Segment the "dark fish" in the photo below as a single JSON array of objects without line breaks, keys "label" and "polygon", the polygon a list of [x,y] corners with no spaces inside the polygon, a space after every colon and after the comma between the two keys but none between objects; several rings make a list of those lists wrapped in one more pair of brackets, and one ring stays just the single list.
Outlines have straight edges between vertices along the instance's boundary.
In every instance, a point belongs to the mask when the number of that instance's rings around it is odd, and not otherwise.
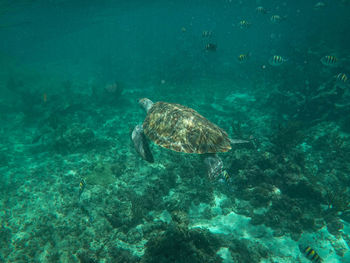
[{"label": "dark fish", "polygon": [[335,66],[337,65],[339,61],[338,58],[332,55],[327,55],[323,57],[322,56],[321,60],[320,60],[323,65],[328,66]]},{"label": "dark fish", "polygon": [[320,263],[323,262],[323,259],[318,255],[316,251],[309,246],[304,247],[306,246],[299,245],[299,248],[302,254],[303,252],[304,256],[312,262],[316,263]]},{"label": "dark fish", "polygon": [[217,47],[217,45],[212,43],[208,43],[207,45],[206,43],[205,50],[210,51],[216,51]]}]

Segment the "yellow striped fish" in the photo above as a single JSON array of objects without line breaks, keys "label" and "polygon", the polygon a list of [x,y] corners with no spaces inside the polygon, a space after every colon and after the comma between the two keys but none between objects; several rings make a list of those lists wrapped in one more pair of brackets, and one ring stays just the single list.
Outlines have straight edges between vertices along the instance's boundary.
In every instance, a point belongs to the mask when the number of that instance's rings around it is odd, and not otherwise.
[{"label": "yellow striped fish", "polygon": [[324,2],[319,2],[314,5],[314,9],[317,10],[325,7],[326,6]]},{"label": "yellow striped fish", "polygon": [[212,33],[212,31],[211,31],[206,30],[202,32],[202,37],[208,38],[206,37],[211,37]]},{"label": "yellow striped fish", "polygon": [[270,61],[268,61],[271,66],[279,66],[283,64],[283,63],[287,61],[288,60],[278,55],[275,55],[273,56],[268,60]]},{"label": "yellow striped fish", "polygon": [[260,6],[259,6],[255,9],[257,13],[263,14],[267,14],[268,12],[264,7]]},{"label": "yellow striped fish", "polygon": [[336,80],[340,82],[345,84],[346,82],[347,84],[348,79],[347,75],[344,73],[340,73],[336,75]]},{"label": "yellow striped fish", "polygon": [[79,195],[78,196],[80,200],[80,197],[84,191],[86,186],[86,183],[84,179],[81,179],[80,183],[79,184]]},{"label": "yellow striped fish", "polygon": [[249,28],[251,25],[251,23],[245,20],[241,20],[238,25],[239,25],[240,28],[243,29]]},{"label": "yellow striped fish", "polygon": [[281,15],[272,15],[270,18],[270,20],[271,22],[276,24],[279,23],[284,19],[286,18],[279,16]]},{"label": "yellow striped fish", "polygon": [[301,245],[299,245],[300,252],[301,251],[304,255],[304,256],[312,262],[315,263],[319,263],[323,262],[323,259],[318,255],[316,251],[309,246],[304,247]]},{"label": "yellow striped fish", "polygon": [[237,58],[240,63],[246,62],[250,55],[251,54],[247,53],[245,54],[240,54]]},{"label": "yellow striped fish", "polygon": [[347,88],[349,87],[348,76],[344,73],[340,73],[335,76],[335,85],[343,89]]},{"label": "yellow striped fish", "polygon": [[229,175],[228,173],[225,169],[222,175],[225,181],[229,181],[231,177],[230,173]]},{"label": "yellow striped fish", "polygon": [[323,57],[322,56],[321,60],[320,60],[323,65],[328,66],[335,66],[337,65],[339,61],[338,58],[332,55],[327,55]]},{"label": "yellow striped fish", "polygon": [[209,43],[205,45],[205,50],[208,51],[216,51],[217,47],[217,45],[212,43]]}]

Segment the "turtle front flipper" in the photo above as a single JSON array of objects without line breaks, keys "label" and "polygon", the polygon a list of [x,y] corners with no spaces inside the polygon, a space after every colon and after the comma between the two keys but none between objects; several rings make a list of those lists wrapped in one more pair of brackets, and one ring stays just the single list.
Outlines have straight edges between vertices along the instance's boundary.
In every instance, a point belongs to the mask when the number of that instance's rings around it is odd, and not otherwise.
[{"label": "turtle front flipper", "polygon": [[204,160],[204,164],[206,165],[208,177],[211,179],[216,179],[219,177],[224,175],[225,173],[225,171],[223,163],[221,159],[215,154],[206,154],[206,156]]},{"label": "turtle front flipper", "polygon": [[151,153],[147,138],[146,137],[144,134],[143,129],[141,124],[139,124],[133,129],[131,137],[134,144],[134,146],[136,150],[141,156],[143,159],[153,164],[154,160],[152,153]]}]

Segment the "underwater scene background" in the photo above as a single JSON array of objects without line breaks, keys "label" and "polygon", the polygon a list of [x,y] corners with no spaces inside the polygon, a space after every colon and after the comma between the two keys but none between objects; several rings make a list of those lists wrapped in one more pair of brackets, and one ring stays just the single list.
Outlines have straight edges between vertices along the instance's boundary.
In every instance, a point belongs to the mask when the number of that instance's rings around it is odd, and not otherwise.
[{"label": "underwater scene background", "polygon": [[[36,0],[1,0],[0,5],[0,224],[0,262],[236,262],[241,263],[350,262],[350,94],[349,90],[350,60],[350,0],[299,1],[245,0],[188,1]],[[148,140],[154,163],[144,161],[135,149],[131,138],[134,127],[144,121],[147,114],[137,102],[145,96],[154,102],[161,101],[180,104],[193,109],[226,132],[230,138],[245,143],[233,144],[230,152],[217,152],[226,170],[217,178],[208,177],[202,154],[178,152],[157,145],[157,140]],[[183,128],[184,123],[196,124],[197,119],[190,115],[185,118],[181,110],[174,114],[165,111],[154,118],[156,128],[169,126],[171,121],[180,119],[177,125]],[[165,138],[182,146],[180,140],[190,135],[188,130],[173,128]],[[208,132],[206,126],[199,126],[204,135]]]}]

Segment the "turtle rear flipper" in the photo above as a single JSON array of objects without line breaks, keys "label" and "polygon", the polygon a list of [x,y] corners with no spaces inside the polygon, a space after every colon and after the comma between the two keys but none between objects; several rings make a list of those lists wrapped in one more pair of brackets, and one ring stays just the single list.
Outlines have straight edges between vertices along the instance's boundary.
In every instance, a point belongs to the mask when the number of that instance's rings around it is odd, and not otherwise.
[{"label": "turtle rear flipper", "polygon": [[215,154],[207,154],[204,160],[205,165],[206,165],[208,177],[211,179],[215,179],[224,174],[224,166],[222,160]]},{"label": "turtle rear flipper", "polygon": [[140,125],[135,126],[134,130],[132,132],[131,137],[134,144],[134,146],[136,150],[141,156],[143,159],[151,163],[155,162],[154,161],[154,159],[149,147],[149,145],[146,136],[144,135],[142,125],[138,124]]}]

